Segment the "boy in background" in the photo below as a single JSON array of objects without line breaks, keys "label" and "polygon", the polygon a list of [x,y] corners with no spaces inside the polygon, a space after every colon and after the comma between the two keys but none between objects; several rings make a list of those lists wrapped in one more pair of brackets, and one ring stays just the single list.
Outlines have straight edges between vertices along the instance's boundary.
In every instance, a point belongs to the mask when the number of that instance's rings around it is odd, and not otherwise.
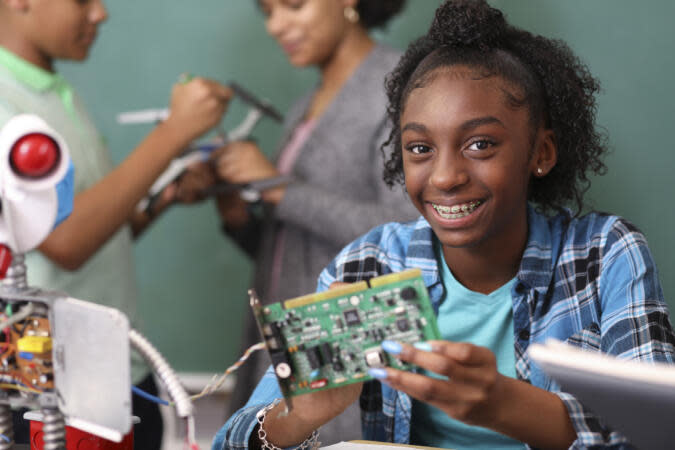
[{"label": "boy in background", "polygon": [[[136,212],[135,207],[166,167],[190,142],[210,129],[221,120],[231,96],[229,89],[213,81],[198,78],[173,87],[169,117],[155,128],[121,164],[114,168],[101,138],[84,107],[68,82],[54,71],[54,60],[85,60],[96,37],[98,27],[108,16],[102,0],[0,0],[0,127],[16,114],[33,113],[41,117],[62,135],[68,144],[75,169],[75,198],[72,215],[55,229],[37,250],[26,256],[31,285],[68,292],[74,297],[92,301],[122,310],[129,318],[133,327],[138,327],[136,308],[137,292],[133,262],[132,241],[156,216],[176,199],[176,186],[167,187],[154,211],[154,217]],[[162,425],[158,407],[147,401],[134,398],[133,411],[142,420],[135,430],[136,449],[160,449]],[[148,368],[136,356],[132,361],[132,383],[151,393],[157,390]],[[21,440],[20,424],[16,424],[17,443]]]}]

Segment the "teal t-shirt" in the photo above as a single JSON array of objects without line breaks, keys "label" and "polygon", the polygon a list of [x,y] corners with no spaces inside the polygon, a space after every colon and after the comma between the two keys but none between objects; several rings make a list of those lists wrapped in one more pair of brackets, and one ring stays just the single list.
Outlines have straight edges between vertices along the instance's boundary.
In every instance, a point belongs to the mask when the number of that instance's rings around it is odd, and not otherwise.
[{"label": "teal t-shirt", "polygon": [[[498,372],[509,377],[516,378],[511,290],[515,282],[515,278],[488,295],[468,290],[456,280],[446,264],[439,241],[435,240],[434,245],[440,273],[445,290],[445,296],[440,305],[438,315],[438,325],[442,339],[457,342],[468,342],[491,349],[496,356]],[[524,444],[511,438],[485,428],[467,425],[451,418],[439,409],[413,399],[411,419],[411,444],[443,448],[464,449],[524,449]],[[438,377],[438,375],[427,373],[427,375]]]}]

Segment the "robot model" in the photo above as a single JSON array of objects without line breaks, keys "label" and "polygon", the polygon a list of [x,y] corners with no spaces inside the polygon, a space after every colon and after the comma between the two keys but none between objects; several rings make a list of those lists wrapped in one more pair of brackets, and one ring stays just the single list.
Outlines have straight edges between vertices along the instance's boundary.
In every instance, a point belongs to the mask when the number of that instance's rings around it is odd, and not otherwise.
[{"label": "robot model", "polygon": [[144,337],[130,327],[127,317],[115,309],[72,298],[66,294],[28,286],[24,254],[38,246],[58,224],[71,213],[73,196],[72,187],[73,171],[67,146],[61,137],[36,115],[17,115],[0,130],[0,290],[0,450],[13,448],[12,407],[39,409],[42,415],[44,450],[66,449],[65,424],[115,442],[120,442],[132,428],[130,366],[130,343],[148,361],[165,385],[176,406],[178,415],[188,420],[188,426],[193,423],[191,400],[164,359]]}]

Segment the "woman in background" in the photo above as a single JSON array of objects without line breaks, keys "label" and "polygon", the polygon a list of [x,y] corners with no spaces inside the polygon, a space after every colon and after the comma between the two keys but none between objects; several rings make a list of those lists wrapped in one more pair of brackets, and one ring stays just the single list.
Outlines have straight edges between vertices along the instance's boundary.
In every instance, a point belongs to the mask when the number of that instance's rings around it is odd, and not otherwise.
[{"label": "woman in background", "polygon": [[[266,30],[279,44],[291,63],[297,67],[315,66],[321,75],[318,84],[297,101],[288,113],[275,163],[270,161],[253,142],[234,142],[216,154],[217,175],[222,180],[232,183],[242,183],[283,175],[290,176],[291,181],[285,185],[262,193],[262,213],[256,215],[237,194],[218,198],[219,210],[224,221],[224,228],[256,261],[254,286],[263,304],[315,292],[318,274],[345,244],[374,226],[383,222],[414,219],[417,215],[402,189],[392,190],[382,181],[383,155],[381,148],[390,130],[386,118],[385,75],[396,65],[401,53],[374,42],[367,32],[372,28],[382,26],[403,8],[405,0],[256,0],[265,18]],[[270,361],[266,355],[244,365],[238,374],[231,406],[233,412],[243,405]],[[321,429],[323,444],[360,437],[359,418],[355,408]],[[243,342],[246,348],[261,339],[250,313]]]}]

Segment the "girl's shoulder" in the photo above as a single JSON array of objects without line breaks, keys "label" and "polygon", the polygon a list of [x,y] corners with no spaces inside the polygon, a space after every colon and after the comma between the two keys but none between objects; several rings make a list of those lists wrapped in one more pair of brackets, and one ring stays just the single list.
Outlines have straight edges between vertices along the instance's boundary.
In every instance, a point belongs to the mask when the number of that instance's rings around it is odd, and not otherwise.
[{"label": "girl's shoulder", "polygon": [[547,219],[553,242],[556,236],[560,238],[559,244],[563,251],[567,250],[576,251],[585,248],[589,249],[593,248],[606,249],[613,246],[617,243],[626,246],[636,243],[646,244],[646,239],[638,227],[629,220],[617,215],[597,211],[593,211],[580,216],[573,216],[567,211]]},{"label": "girl's shoulder", "polygon": [[382,224],[375,227],[346,246],[342,253],[352,253],[364,248],[377,248],[381,252],[388,254],[404,255],[406,253],[411,241],[415,239],[415,235],[430,229],[428,223],[422,217],[408,222],[391,222]]}]

